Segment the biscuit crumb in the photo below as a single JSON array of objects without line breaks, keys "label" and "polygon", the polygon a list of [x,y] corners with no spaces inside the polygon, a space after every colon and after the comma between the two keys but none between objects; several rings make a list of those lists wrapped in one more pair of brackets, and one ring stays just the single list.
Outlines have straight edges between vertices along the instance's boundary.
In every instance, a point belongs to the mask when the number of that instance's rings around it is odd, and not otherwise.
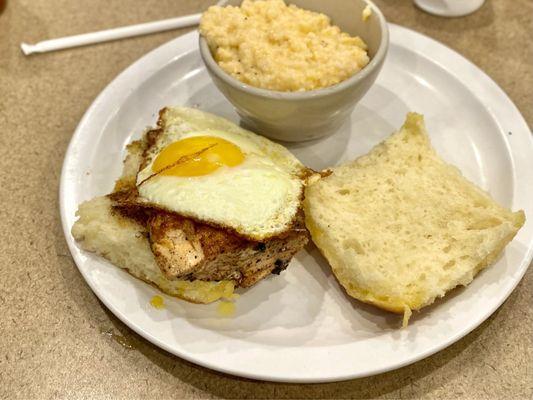
[{"label": "biscuit crumb", "polygon": [[412,314],[412,312],[408,305],[404,305],[404,311],[402,323],[402,328],[406,328],[408,324],[410,318]]}]

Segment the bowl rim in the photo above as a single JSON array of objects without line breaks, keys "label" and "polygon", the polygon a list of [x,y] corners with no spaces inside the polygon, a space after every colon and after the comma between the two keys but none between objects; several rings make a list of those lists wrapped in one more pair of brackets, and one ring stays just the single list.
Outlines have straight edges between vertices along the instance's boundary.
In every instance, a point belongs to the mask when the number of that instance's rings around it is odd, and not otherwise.
[{"label": "bowl rim", "polygon": [[[289,101],[316,98],[327,96],[345,90],[350,87],[363,80],[382,64],[386,55],[389,43],[389,33],[388,24],[381,10],[370,0],[361,0],[371,7],[372,14],[377,16],[381,33],[381,38],[378,49],[375,55],[365,67],[350,77],[334,85],[322,88],[306,91],[286,92],[260,88],[241,82],[223,70],[214,59],[205,38],[199,33],[199,47],[201,56],[207,68],[226,84],[246,93],[258,97],[279,99]],[[227,0],[218,1],[216,6],[226,6]]]}]

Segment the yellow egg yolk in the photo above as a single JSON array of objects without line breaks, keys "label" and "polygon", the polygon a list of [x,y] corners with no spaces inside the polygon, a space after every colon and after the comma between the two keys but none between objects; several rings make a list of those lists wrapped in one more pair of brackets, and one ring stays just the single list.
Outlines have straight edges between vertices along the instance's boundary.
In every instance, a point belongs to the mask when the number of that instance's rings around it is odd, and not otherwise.
[{"label": "yellow egg yolk", "polygon": [[244,159],[244,155],[240,148],[234,144],[226,140],[219,137],[209,136],[194,136],[174,142],[164,148],[157,156],[152,166],[152,170],[159,175],[168,175],[184,177],[190,177],[206,175],[211,173],[223,166],[233,167],[242,163]]},{"label": "yellow egg yolk", "polygon": [[217,310],[219,315],[225,317],[229,317],[234,315],[235,313],[236,308],[235,303],[231,302],[223,301],[221,301],[218,306]]},{"label": "yellow egg yolk", "polygon": [[157,309],[161,309],[165,308],[164,301],[164,300],[161,296],[157,295],[156,295],[151,298],[150,303],[153,307]]}]

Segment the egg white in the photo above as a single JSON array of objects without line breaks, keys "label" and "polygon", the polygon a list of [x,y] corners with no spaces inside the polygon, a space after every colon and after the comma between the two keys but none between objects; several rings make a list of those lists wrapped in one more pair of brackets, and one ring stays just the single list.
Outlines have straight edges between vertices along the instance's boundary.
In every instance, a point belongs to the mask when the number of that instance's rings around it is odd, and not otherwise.
[{"label": "egg white", "polygon": [[[169,115],[162,115],[163,121],[162,133],[149,151],[146,167],[138,173],[137,180],[139,195],[143,200],[162,208],[198,220],[234,229],[238,233],[255,240],[260,240],[280,234],[288,229],[300,207],[304,183],[302,177],[305,167],[284,147],[243,129],[221,118],[193,109],[173,108],[166,111]],[[158,175],[146,179],[153,174],[152,165],[158,154],[170,143],[193,136],[216,136],[231,142],[238,146],[245,155],[244,161],[236,167],[222,167],[207,175],[191,177],[182,177],[166,175]]]}]

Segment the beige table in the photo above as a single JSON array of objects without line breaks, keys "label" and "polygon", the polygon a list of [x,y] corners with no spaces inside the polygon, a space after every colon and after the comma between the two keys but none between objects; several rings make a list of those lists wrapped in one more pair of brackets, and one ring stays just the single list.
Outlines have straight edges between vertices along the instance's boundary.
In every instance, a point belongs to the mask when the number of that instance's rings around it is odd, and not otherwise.
[{"label": "beige table", "polygon": [[[500,310],[467,337],[436,355],[400,370],[369,378],[340,383],[313,385],[290,385],[263,383],[234,378],[206,370],[183,361],[155,347],[126,328],[94,296],[75,267],[65,244],[58,214],[58,182],[64,152],[79,119],[98,93],[123,69],[148,51],[184,32],[172,32],[90,47],[26,58],[21,55],[17,44],[22,41],[33,41],[201,11],[210,1],[178,0],[69,1],[65,0],[8,0],[7,7],[0,17],[0,236],[2,245],[0,253],[0,398],[148,398],[152,399],[229,397],[234,398],[422,398],[530,398],[533,394],[533,269],[529,272]],[[447,44],[484,69],[513,99],[531,126],[533,122],[533,52],[532,48],[533,2],[529,0],[488,0],[480,11],[469,17],[448,20],[429,16],[415,9],[410,1],[380,0],[379,4],[390,21],[416,29]],[[117,337],[131,346],[120,345]]]}]

